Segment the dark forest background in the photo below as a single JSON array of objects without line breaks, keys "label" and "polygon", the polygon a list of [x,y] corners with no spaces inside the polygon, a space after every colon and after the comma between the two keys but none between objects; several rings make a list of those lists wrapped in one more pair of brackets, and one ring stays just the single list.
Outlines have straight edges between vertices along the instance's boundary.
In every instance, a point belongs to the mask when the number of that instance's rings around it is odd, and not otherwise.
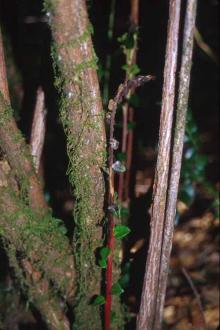
[{"label": "dark forest background", "polygon": [[[196,133],[197,153],[207,158],[198,184],[196,176],[191,187],[193,192],[188,200],[180,197],[187,209],[178,218],[177,234],[174,238],[174,250],[171,262],[172,270],[169,283],[165,313],[175,306],[179,317],[177,321],[174,314],[167,322],[168,328],[186,318],[186,305],[194,299],[189,285],[180,270],[181,265],[189,269],[203,300],[206,318],[210,317],[210,329],[218,329],[218,305],[216,296],[218,289],[218,259],[216,255],[218,239],[217,234],[216,211],[213,206],[216,196],[206,190],[204,182],[218,190],[219,186],[219,162],[218,158],[219,142],[218,92],[219,84],[219,68],[217,63],[195,43],[192,70],[189,107]],[[58,95],[54,86],[52,60],[50,56],[51,34],[43,10],[43,3],[39,0],[0,0],[0,18],[4,41],[12,106],[15,111],[17,122],[28,142],[29,139],[37,86],[42,85],[45,92],[47,113],[47,130],[43,156],[45,188],[45,194],[56,217],[64,219],[71,237],[73,230],[72,210],[74,205],[66,172],[67,168],[66,141],[58,115]],[[123,298],[133,313],[137,312],[139,302],[146,255],[146,240],[134,255],[131,251],[133,246],[145,238],[148,228],[146,220],[148,216],[146,204],[150,204],[154,169],[156,158],[162,89],[168,15],[168,0],[141,0],[140,7],[139,43],[137,61],[141,74],[152,74],[156,76],[156,81],[138,90],[138,105],[135,110],[135,127],[131,195],[131,205],[129,223],[133,233],[127,242],[127,259],[132,260],[129,287]],[[104,0],[87,1],[90,18],[94,28],[93,40],[100,67],[99,74],[104,67],[107,54],[112,55],[112,65],[110,75],[110,97],[114,96],[119,84],[123,82],[125,73],[122,69],[125,59],[117,38],[129,30],[129,0],[116,0],[115,21],[112,43],[107,37],[110,8],[110,1]],[[43,328],[37,315],[33,316],[25,306],[25,298],[21,303],[16,285],[13,281],[4,251],[1,249],[0,262],[0,309],[2,321],[6,318],[12,322],[17,317],[20,321],[21,329]],[[207,43],[214,53],[218,55],[219,19],[219,2],[214,0],[199,0],[196,25],[203,39]],[[189,233],[194,237],[185,243],[184,238]],[[202,241],[195,228],[205,234]],[[194,219],[199,219],[199,226],[193,227]],[[201,255],[201,249],[210,249],[206,254]],[[193,171],[190,165],[185,167],[185,171]],[[195,159],[194,166],[202,166],[199,162]],[[131,320],[129,329],[135,329]],[[117,133],[120,139],[120,126]],[[120,113],[117,120],[120,124]],[[179,329],[187,329],[180,325]],[[103,88],[100,74],[101,89]]]}]

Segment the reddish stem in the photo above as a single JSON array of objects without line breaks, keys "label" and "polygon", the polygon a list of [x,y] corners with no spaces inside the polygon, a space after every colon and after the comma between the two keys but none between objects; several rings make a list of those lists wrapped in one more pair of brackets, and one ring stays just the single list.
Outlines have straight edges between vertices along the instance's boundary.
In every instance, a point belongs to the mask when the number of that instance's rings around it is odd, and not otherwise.
[{"label": "reddish stem", "polygon": [[114,248],[114,236],[113,232],[114,226],[114,219],[112,215],[110,215],[109,218],[109,230],[108,235],[109,235],[108,239],[108,243],[107,245],[111,251],[111,253],[108,257],[107,261],[106,280],[106,294],[105,313],[105,330],[110,330],[111,318],[111,309],[112,301],[111,292],[112,284],[112,280],[113,266],[112,268],[113,263],[113,259],[112,252]]}]

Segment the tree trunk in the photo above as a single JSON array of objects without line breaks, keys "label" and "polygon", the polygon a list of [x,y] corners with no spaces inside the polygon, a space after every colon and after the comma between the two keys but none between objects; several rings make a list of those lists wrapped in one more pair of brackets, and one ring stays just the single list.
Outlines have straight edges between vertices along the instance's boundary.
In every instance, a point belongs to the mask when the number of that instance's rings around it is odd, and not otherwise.
[{"label": "tree trunk", "polygon": [[96,70],[96,57],[92,46],[91,35],[92,28],[88,20],[85,0],[59,0],[57,1],[45,1],[45,7],[50,18],[53,38],[53,57],[57,72],[56,83],[61,94],[61,117],[67,137],[67,146],[70,163],[68,172],[70,180],[74,188],[74,194],[76,201],[74,216],[76,226],[74,236],[75,258],[77,270],[78,292],[76,297],[75,320],[74,325],[76,329],[87,329],[89,319],[91,329],[101,329],[101,319],[98,307],[91,306],[90,302],[93,296],[100,293],[101,271],[96,265],[95,256],[96,249],[102,245],[100,223],[103,217],[103,211],[105,190],[102,169],[105,165],[105,139],[104,118]]}]

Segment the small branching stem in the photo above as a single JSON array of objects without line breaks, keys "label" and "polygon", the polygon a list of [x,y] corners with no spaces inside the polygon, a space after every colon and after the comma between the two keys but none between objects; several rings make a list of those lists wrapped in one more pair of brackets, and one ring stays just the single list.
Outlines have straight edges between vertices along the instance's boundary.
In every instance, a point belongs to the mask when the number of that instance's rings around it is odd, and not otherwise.
[{"label": "small branching stem", "polygon": [[[108,159],[109,175],[109,180],[108,203],[110,208],[113,206],[114,202],[115,187],[114,180],[113,161],[114,163],[114,149],[112,145],[112,141],[114,140],[114,132],[116,111],[118,106],[131,90],[134,90],[138,87],[142,85],[146,82],[154,79],[154,77],[149,75],[147,76],[137,76],[130,80],[128,80],[123,84],[119,86],[117,93],[114,99],[110,100],[108,108],[109,109],[108,118],[110,115],[110,121],[109,144],[109,155]],[[111,323],[111,309],[112,299],[111,295],[113,267],[114,237],[114,229],[115,223],[113,214],[110,211],[108,214],[108,232],[107,245],[111,252],[107,259],[106,282],[106,292],[105,315],[105,330],[109,330]]]}]

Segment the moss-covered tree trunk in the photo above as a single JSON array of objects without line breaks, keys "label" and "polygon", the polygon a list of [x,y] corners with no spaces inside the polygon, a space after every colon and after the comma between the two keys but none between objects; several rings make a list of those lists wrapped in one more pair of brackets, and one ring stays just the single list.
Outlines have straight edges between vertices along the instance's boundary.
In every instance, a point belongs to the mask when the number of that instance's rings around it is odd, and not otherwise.
[{"label": "moss-covered tree trunk", "polygon": [[64,234],[60,225],[60,220],[54,219],[49,211],[45,201],[42,188],[35,172],[29,148],[17,127],[10,104],[1,33],[0,30],[0,236],[7,254],[11,268],[14,270],[17,282],[27,297],[28,301],[36,307],[47,324],[49,329],[69,330],[70,326],[69,321],[60,302],[65,306],[65,300],[72,302],[74,291],[74,273],[73,258],[67,237]]},{"label": "moss-covered tree trunk", "polygon": [[52,53],[56,69],[56,83],[61,94],[61,117],[67,137],[67,146],[70,163],[69,168],[69,177],[74,189],[74,194],[76,201],[74,216],[76,226],[74,237],[74,249],[77,272],[78,283],[75,312],[75,320],[74,324],[76,329],[88,329],[88,321],[90,329],[101,329],[101,317],[97,307],[91,306],[90,302],[93,296],[100,293],[101,273],[95,262],[95,250],[102,245],[101,238],[101,228],[100,223],[103,217],[104,193],[104,182],[102,169],[105,165],[105,134],[103,113],[96,70],[96,57],[92,46],[91,35],[92,29],[87,16],[85,0],[46,0],[45,6],[50,22],[54,41]]}]

